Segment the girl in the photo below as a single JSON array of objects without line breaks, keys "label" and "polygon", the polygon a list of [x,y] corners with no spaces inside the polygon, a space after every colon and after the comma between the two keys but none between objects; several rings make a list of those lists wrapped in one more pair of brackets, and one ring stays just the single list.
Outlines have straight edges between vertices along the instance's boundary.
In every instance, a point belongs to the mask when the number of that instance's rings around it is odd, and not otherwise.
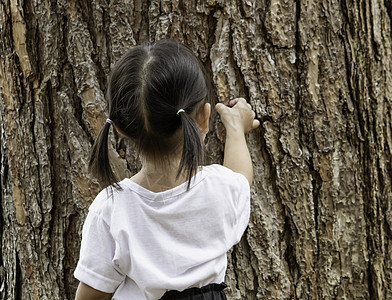
[{"label": "girl", "polygon": [[[203,156],[203,140],[208,131],[210,114],[209,91],[203,66],[188,48],[174,40],[162,40],[153,44],[134,47],[125,54],[114,67],[109,83],[109,118],[100,133],[93,148],[90,161],[90,169],[104,184],[110,187],[99,194],[91,205],[83,228],[80,258],[74,275],[80,282],[76,295],[77,300],[96,299],[130,299],[134,300],[181,299],[226,299],[223,282],[227,263],[226,252],[240,240],[249,220],[250,208],[250,187],[253,175],[252,165],[244,134],[260,125],[249,105],[244,99],[235,99],[229,102],[229,106],[217,103],[216,108],[226,129],[224,165],[213,165],[201,167]],[[108,135],[110,124],[122,135],[135,143],[142,159],[142,169],[135,176],[117,182],[108,160]]]}]

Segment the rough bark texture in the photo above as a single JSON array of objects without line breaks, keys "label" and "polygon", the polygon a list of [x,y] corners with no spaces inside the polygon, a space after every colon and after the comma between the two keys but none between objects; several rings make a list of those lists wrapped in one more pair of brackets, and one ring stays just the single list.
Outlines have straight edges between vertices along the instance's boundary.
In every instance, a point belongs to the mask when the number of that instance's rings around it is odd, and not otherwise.
[{"label": "rough bark texture", "polygon": [[[187,43],[206,65],[213,83],[217,100],[225,102],[231,97],[244,96],[252,104],[262,125],[247,137],[255,168],[255,182],[252,192],[252,216],[246,235],[230,254],[227,278],[230,299],[392,299],[392,164],[392,101],[391,20],[392,2],[388,0],[260,0],[140,1],[111,0],[57,0],[0,0],[0,153],[1,157],[0,192],[0,299],[72,299],[77,284],[72,275],[78,256],[81,228],[89,205],[100,188],[86,172],[89,150],[106,117],[104,95],[111,66],[133,44],[169,37]],[[111,153],[122,177],[131,175],[139,167],[132,145],[112,135]],[[209,162],[221,162],[225,132],[219,121],[214,121],[207,142]]]}]

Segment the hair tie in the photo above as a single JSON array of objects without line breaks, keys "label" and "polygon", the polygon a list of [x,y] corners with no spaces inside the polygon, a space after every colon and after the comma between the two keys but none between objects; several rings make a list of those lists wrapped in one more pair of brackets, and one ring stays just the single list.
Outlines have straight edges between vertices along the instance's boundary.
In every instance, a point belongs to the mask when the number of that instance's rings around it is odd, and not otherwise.
[{"label": "hair tie", "polygon": [[181,115],[179,114],[183,112],[185,113],[185,110],[181,108],[181,110],[180,108],[177,112],[177,115]]},{"label": "hair tie", "polygon": [[107,118],[109,119],[106,119],[106,123],[109,123],[111,126],[112,124],[113,123],[111,119]]}]

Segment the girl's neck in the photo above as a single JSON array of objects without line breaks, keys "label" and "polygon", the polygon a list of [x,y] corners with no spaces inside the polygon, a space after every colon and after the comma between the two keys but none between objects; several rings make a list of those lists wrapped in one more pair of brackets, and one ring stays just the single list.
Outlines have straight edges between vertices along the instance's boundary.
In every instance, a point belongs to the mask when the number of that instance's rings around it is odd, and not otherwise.
[{"label": "girl's neck", "polygon": [[161,192],[175,187],[187,181],[186,174],[181,174],[177,177],[178,168],[180,160],[176,160],[168,164],[163,165],[145,161],[144,160],[142,169],[136,174],[131,178],[131,180],[143,187],[153,192]]}]

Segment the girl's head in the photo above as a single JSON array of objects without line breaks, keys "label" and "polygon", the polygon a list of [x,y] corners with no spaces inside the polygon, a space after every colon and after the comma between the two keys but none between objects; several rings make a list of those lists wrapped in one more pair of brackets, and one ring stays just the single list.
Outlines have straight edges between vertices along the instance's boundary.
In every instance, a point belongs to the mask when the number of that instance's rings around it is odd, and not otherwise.
[{"label": "girl's head", "polygon": [[[203,65],[195,56],[190,49],[180,43],[173,40],[161,40],[149,45],[141,45],[132,48],[117,62],[111,74],[108,93],[109,109],[109,118],[120,133],[132,140],[143,157],[158,164],[168,163],[178,153],[182,153],[178,171],[178,175],[184,172],[189,181],[203,160],[203,139],[200,127],[208,126],[208,115],[206,111],[205,103],[209,102],[209,90]],[[110,124],[106,123],[100,133],[92,150],[89,166],[91,171],[106,185],[114,184],[117,180],[111,168],[108,157],[108,136]]]}]

